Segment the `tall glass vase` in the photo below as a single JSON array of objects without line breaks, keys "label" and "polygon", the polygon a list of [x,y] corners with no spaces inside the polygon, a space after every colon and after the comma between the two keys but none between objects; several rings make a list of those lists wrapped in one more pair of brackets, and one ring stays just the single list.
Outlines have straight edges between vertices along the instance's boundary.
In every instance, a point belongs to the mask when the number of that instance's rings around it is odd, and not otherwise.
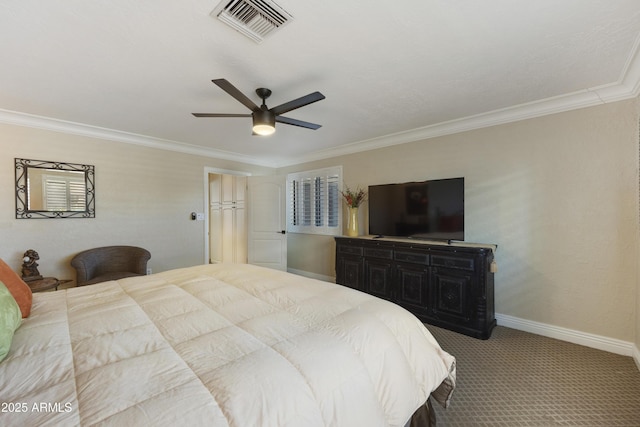
[{"label": "tall glass vase", "polygon": [[348,218],[347,232],[347,236],[354,237],[358,236],[358,207],[349,207]]}]

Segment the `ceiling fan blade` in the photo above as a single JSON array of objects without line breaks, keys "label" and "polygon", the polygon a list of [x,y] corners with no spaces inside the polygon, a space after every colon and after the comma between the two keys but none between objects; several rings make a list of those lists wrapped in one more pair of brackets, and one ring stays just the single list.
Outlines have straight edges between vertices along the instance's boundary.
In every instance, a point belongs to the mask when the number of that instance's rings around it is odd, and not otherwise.
[{"label": "ceiling fan blade", "polygon": [[191,113],[196,117],[252,117],[252,115],[250,114],[235,114],[215,113]]},{"label": "ceiling fan blade", "polygon": [[325,96],[317,91],[307,95],[277,106],[270,109],[274,114],[279,115],[315,102],[325,99]]},{"label": "ceiling fan blade", "polygon": [[316,130],[321,127],[321,125],[303,121],[286,117],[278,116],[276,116],[275,119],[276,122],[286,124],[297,126],[310,129]]},{"label": "ceiling fan blade", "polygon": [[215,79],[211,81],[218,86],[226,92],[248,108],[252,111],[258,110],[261,108],[229,82],[225,79]]}]

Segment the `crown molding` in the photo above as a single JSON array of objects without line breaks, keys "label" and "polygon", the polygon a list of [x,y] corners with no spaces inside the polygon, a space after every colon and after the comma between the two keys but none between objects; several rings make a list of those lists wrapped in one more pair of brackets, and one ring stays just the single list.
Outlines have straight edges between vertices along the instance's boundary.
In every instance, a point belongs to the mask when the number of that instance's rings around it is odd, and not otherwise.
[{"label": "crown molding", "polygon": [[621,77],[619,79],[620,85],[625,87],[633,97],[638,97],[640,94],[640,33],[636,39],[628,59],[621,73]]},{"label": "crown molding", "polygon": [[0,123],[40,129],[124,143],[187,154],[234,161],[261,166],[273,167],[273,164],[258,158],[221,150],[207,148],[179,142],[116,130],[56,119],[8,110],[0,109]]},{"label": "crown molding", "polygon": [[[450,121],[352,143],[327,150],[317,151],[303,157],[296,158],[294,162],[282,166],[287,166],[350,154],[443,136],[524,120],[628,99],[637,97],[640,90],[640,76],[633,81],[626,84],[612,84],[533,102],[519,105]],[[634,70],[640,75],[640,67],[636,66]]]}]

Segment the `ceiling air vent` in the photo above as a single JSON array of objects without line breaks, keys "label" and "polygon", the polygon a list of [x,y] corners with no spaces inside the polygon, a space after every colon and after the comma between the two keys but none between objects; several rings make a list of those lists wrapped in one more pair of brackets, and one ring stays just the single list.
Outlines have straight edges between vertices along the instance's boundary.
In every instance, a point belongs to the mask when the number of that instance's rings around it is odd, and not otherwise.
[{"label": "ceiling air vent", "polygon": [[293,17],[273,1],[259,0],[223,0],[211,14],[246,36],[250,38],[257,43],[261,43],[266,36],[291,21]]}]

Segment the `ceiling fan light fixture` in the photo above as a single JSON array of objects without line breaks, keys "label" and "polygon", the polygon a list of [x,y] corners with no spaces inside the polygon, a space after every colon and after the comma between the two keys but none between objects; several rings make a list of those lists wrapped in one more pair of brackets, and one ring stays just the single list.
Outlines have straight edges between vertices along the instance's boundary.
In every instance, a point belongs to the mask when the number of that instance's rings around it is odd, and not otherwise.
[{"label": "ceiling fan light fixture", "polygon": [[315,130],[321,127],[321,125],[291,118],[282,116],[284,114],[288,112],[321,100],[325,99],[324,95],[317,91],[269,109],[266,105],[266,100],[272,94],[271,90],[264,88],[260,88],[256,89],[256,93],[262,100],[262,105],[258,106],[238,89],[225,79],[215,79],[211,81],[250,110],[252,114],[218,113],[191,113],[196,117],[252,117],[253,125],[253,135],[269,136],[275,132],[275,122]]},{"label": "ceiling fan light fixture", "polygon": [[273,134],[275,131],[275,127],[271,125],[265,124],[258,124],[253,126],[253,132],[261,136],[267,136]]},{"label": "ceiling fan light fixture", "polygon": [[253,129],[252,129],[254,133],[263,136],[267,136],[273,134],[275,131],[275,116],[270,110],[262,109],[258,111],[254,111],[253,116]]}]

